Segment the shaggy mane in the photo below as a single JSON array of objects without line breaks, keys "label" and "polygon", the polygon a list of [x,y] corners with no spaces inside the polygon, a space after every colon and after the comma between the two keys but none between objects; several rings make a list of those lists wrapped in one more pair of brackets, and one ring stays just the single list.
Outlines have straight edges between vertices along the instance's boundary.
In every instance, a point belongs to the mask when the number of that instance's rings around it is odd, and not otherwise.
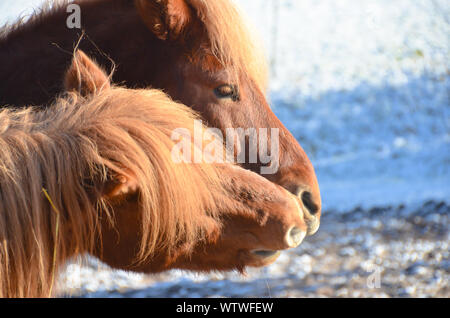
[{"label": "shaggy mane", "polygon": [[[97,188],[109,179],[108,170],[135,174],[139,186],[138,197],[142,213],[141,242],[136,262],[148,260],[156,249],[171,249],[181,242],[196,242],[205,238],[212,221],[220,224],[213,211],[217,211],[212,194],[211,185],[219,184],[219,176],[213,165],[176,163],[170,158],[174,142],[171,138],[172,131],[180,127],[192,129],[195,116],[187,107],[173,102],[165,94],[155,90],[128,90],[121,88],[114,88],[101,92],[93,98],[86,99],[74,93],[70,93],[47,109],[1,110],[0,116],[0,297],[46,297],[51,290],[55,266],[74,255],[91,251],[101,238],[100,225],[101,219],[106,218],[114,227],[114,215],[107,200]],[[43,188],[48,192],[50,200],[43,194]]]}]

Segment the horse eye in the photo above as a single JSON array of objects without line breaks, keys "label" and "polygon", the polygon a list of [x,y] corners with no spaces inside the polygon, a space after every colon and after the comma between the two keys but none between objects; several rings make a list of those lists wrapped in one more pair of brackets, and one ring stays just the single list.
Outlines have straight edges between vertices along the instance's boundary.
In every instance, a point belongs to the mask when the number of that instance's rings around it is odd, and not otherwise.
[{"label": "horse eye", "polygon": [[234,85],[224,84],[214,89],[215,95],[219,98],[230,98],[234,101],[238,101],[240,99],[239,94],[238,88]]}]

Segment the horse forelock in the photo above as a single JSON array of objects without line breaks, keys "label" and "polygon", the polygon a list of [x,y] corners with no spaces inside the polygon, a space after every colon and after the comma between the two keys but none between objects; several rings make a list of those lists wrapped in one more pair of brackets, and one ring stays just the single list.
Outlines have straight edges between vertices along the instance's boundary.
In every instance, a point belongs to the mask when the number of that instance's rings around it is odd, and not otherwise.
[{"label": "horse forelock", "polygon": [[198,17],[204,25],[212,53],[229,72],[232,77],[236,80],[247,77],[255,82],[262,91],[266,92],[268,73],[267,62],[261,42],[255,31],[244,14],[236,4],[231,0],[186,0],[189,4],[196,12]]}]

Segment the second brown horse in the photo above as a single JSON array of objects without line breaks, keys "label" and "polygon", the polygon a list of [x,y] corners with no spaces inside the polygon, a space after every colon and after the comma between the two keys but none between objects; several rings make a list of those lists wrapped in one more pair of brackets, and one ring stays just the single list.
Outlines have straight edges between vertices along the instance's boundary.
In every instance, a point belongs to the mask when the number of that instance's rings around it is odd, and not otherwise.
[{"label": "second brown horse", "polygon": [[[261,266],[269,264],[277,258],[280,250],[299,245],[306,234],[306,227],[299,211],[297,200],[289,192],[254,173],[231,164],[187,163],[175,163],[171,154],[175,144],[170,133],[180,127],[192,132],[196,115],[186,106],[176,103],[159,90],[133,90],[113,86],[104,72],[82,52],[77,52],[65,78],[66,93],[44,109],[32,108],[0,111],[0,297],[35,297],[52,296],[53,277],[69,258],[80,254],[91,253],[115,268],[150,273],[176,268],[201,271],[243,269],[247,266]],[[194,141],[192,149],[196,150],[199,146]],[[137,111],[129,112],[130,105]]]}]

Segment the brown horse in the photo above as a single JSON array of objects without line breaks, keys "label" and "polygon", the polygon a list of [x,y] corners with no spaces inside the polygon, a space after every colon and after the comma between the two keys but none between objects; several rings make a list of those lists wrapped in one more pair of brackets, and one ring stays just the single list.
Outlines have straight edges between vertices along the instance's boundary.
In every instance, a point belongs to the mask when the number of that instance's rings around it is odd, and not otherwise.
[{"label": "brown horse", "polygon": [[[0,297],[41,297],[50,295],[56,270],[70,257],[90,252],[113,267],[149,273],[178,268],[203,271],[243,269],[247,266],[262,266],[273,262],[281,249],[297,246],[305,236],[307,229],[296,198],[286,190],[254,173],[231,164],[175,163],[171,154],[175,143],[170,134],[176,129],[182,127],[190,131],[194,130],[195,114],[185,106],[174,102],[163,93],[156,90],[132,90],[111,86],[108,76],[82,52],[77,52],[65,78],[66,94],[47,108],[4,109],[0,114],[0,249]],[[193,149],[201,148],[193,142]]]},{"label": "brown horse", "polygon": [[[279,132],[279,167],[269,174],[262,173],[262,167],[269,164],[258,155],[255,160],[250,160],[250,149],[259,148],[249,137],[248,130],[234,140],[235,157],[243,156],[243,167],[261,174],[269,180],[282,186],[297,196],[311,235],[318,229],[321,211],[321,200],[318,184],[313,167],[300,145],[272,112],[265,98],[266,84],[266,71],[265,60],[241,14],[229,0],[75,0],[81,9],[81,26],[87,37],[78,46],[92,56],[105,68],[109,68],[112,60],[118,63],[113,81],[134,88],[144,88],[150,86],[164,90],[174,99],[182,102],[200,113],[208,126],[219,128],[225,135],[227,128],[277,128]],[[63,90],[60,80],[70,62],[71,55],[64,51],[71,52],[80,39],[81,29],[69,29],[66,24],[69,15],[66,10],[67,2],[35,14],[25,23],[20,23],[3,29],[0,41],[0,104],[21,105],[46,103]]]}]

